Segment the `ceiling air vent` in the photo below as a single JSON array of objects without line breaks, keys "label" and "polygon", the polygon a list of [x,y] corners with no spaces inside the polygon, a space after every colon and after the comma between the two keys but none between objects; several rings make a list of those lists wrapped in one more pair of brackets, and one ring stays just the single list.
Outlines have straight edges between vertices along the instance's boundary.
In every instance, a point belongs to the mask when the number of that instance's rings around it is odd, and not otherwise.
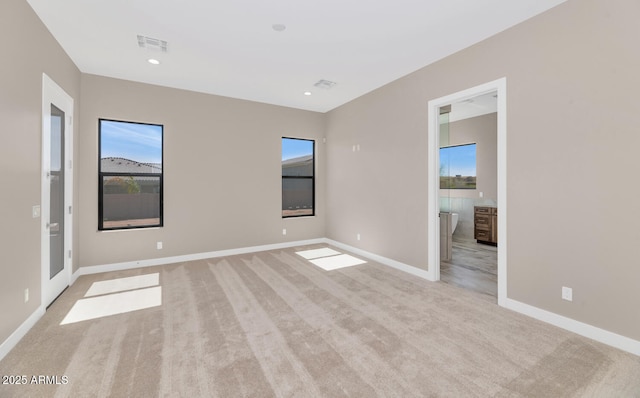
[{"label": "ceiling air vent", "polygon": [[334,82],[322,79],[320,80],[314,84],[314,86],[323,89],[330,89],[337,84]]},{"label": "ceiling air vent", "polygon": [[156,51],[167,52],[168,43],[166,41],[141,35],[137,35],[138,43],[139,47],[148,49]]}]

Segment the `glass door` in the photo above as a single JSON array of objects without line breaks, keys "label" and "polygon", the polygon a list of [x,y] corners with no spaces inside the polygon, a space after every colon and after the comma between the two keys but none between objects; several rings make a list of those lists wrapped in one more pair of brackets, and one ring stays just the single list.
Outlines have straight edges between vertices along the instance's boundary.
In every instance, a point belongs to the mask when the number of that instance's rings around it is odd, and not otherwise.
[{"label": "glass door", "polygon": [[49,219],[48,226],[50,241],[50,265],[49,280],[53,279],[60,272],[64,269],[64,254],[65,250],[64,241],[64,222],[65,186],[64,181],[65,177],[64,169],[65,147],[64,143],[65,131],[65,113],[51,103],[50,144],[49,191]]},{"label": "glass door", "polygon": [[73,99],[44,73],[43,76],[42,129],[42,148],[41,223],[42,227],[41,250],[41,277],[42,305],[47,308],[65,289],[70,283],[71,277],[72,243],[72,182],[73,174],[71,168],[73,117]]}]

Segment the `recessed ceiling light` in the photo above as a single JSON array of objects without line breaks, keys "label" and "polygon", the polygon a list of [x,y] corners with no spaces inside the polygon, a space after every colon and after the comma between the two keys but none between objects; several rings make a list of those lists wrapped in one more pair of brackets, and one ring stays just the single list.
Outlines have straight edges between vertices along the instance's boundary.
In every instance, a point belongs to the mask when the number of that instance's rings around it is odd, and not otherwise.
[{"label": "recessed ceiling light", "polygon": [[272,27],[273,30],[279,32],[281,32],[285,30],[286,29],[286,25],[282,24],[273,24]]},{"label": "recessed ceiling light", "polygon": [[306,96],[310,96],[312,93],[309,91],[305,91],[304,94]]},{"label": "recessed ceiling light", "polygon": [[156,59],[150,58],[152,59],[148,59],[148,62],[151,64],[155,65],[159,65],[160,63],[160,61]]}]

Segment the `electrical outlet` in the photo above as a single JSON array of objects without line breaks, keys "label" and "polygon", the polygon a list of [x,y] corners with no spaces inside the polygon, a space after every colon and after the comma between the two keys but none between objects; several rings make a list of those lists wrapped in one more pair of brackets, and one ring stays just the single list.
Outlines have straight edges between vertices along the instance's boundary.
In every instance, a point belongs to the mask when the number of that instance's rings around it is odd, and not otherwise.
[{"label": "electrical outlet", "polygon": [[29,300],[29,290],[27,287],[24,291],[24,303],[27,303]]},{"label": "electrical outlet", "polygon": [[163,243],[162,241],[158,241],[157,244],[157,249],[159,250],[163,249]]},{"label": "electrical outlet", "polygon": [[361,236],[359,232],[357,235],[357,240],[360,241],[361,240]]},{"label": "electrical outlet", "polygon": [[282,234],[285,235],[287,234],[287,232],[286,228],[282,230]]},{"label": "electrical outlet", "polygon": [[572,301],[572,288],[562,286],[562,299],[569,301]]}]

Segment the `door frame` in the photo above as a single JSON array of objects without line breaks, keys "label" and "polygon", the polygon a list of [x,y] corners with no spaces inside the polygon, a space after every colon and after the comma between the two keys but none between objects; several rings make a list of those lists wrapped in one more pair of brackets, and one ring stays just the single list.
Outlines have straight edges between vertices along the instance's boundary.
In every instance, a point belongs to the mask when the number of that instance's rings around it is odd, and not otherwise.
[{"label": "door frame", "polygon": [[[43,72],[42,79],[42,143],[41,166],[41,308],[47,308],[71,281],[73,250],[72,244],[73,238],[73,220],[72,216],[73,194],[73,140],[74,100],[58,85]],[[48,224],[50,211],[50,193],[49,176],[51,142],[50,138],[51,128],[51,103],[65,113],[64,144],[64,226],[64,268],[55,278],[53,287],[50,282],[50,241]]]},{"label": "door frame", "polygon": [[497,281],[498,305],[505,306],[507,297],[507,119],[506,106],[507,102],[506,77],[499,79],[429,101],[428,106],[428,214],[429,218],[428,227],[428,280],[435,281],[440,281],[440,270],[439,205],[439,137],[440,129],[438,116],[440,107],[492,92],[497,92],[497,191],[499,208],[498,225]]}]

